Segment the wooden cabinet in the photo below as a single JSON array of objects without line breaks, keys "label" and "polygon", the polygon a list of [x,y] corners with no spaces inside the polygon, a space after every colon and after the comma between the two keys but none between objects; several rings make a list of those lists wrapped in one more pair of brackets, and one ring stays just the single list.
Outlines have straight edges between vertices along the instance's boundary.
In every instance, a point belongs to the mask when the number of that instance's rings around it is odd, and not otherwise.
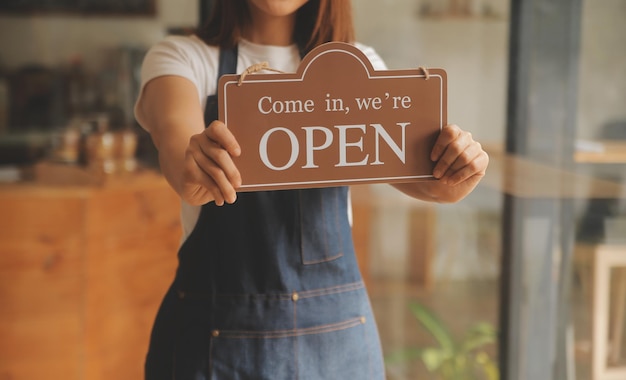
[{"label": "wooden cabinet", "polygon": [[179,224],[179,199],[160,175],[145,171],[131,177],[112,179],[97,187],[59,187],[28,185],[0,185],[0,379],[21,380],[43,378],[71,380],[76,379],[139,379],[143,377],[143,364],[152,323],[162,297],[173,278],[176,265],[176,253],[181,234]]}]

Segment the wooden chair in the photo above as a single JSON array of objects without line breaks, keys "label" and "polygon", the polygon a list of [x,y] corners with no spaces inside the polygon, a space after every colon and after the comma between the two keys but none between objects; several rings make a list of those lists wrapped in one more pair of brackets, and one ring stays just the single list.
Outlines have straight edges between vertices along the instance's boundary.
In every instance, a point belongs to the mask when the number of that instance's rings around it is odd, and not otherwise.
[{"label": "wooden chair", "polygon": [[[608,364],[617,362],[621,355],[621,346],[624,330],[623,331],[626,303],[626,244],[602,244],[596,246],[593,253],[593,271],[592,336],[593,353],[592,358],[592,380],[626,380],[626,366],[612,366]],[[616,276],[613,297],[611,297],[611,290],[612,276]]]}]

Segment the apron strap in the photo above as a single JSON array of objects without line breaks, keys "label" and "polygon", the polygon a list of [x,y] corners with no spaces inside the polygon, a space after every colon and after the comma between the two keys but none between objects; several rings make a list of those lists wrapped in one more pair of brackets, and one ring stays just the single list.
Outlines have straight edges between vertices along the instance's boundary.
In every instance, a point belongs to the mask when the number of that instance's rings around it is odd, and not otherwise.
[{"label": "apron strap", "polygon": [[[224,75],[229,74],[235,74],[237,69],[238,49],[236,44],[233,48],[226,49],[222,48],[220,50],[218,72],[216,83],[219,83],[219,78]],[[217,94],[208,96],[204,115],[205,127],[218,118],[218,101]]]}]

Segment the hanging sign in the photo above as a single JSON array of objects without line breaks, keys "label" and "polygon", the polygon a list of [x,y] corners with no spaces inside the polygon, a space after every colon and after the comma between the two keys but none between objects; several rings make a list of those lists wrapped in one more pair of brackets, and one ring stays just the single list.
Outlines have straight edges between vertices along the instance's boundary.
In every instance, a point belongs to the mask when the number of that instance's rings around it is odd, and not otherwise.
[{"label": "hanging sign", "polygon": [[234,160],[242,176],[242,191],[333,186],[368,183],[390,183],[434,179],[432,172],[434,164],[430,159],[430,152],[441,129],[447,122],[446,72],[441,69],[374,70],[368,58],[356,47],[350,44],[333,42],[317,47],[304,57],[296,73],[233,75],[224,75],[219,82],[219,117],[230,129],[240,144],[242,154]]}]

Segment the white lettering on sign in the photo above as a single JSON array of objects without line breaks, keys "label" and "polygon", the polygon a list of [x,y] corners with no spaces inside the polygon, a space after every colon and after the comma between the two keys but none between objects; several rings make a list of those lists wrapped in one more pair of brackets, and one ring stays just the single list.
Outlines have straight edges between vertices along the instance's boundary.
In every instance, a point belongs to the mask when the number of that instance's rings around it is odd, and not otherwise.
[{"label": "white lettering on sign", "polygon": [[347,162],[347,147],[357,147],[361,151],[363,151],[363,137],[354,142],[347,142],[347,131],[350,129],[360,129],[365,135],[366,131],[366,126],[363,124],[359,125],[345,125],[335,126],[339,131],[339,162],[335,167],[354,166],[362,166],[366,165],[369,154],[364,157],[362,161],[356,162]]},{"label": "white lettering on sign", "polygon": [[[312,126],[308,127],[302,127],[306,132],[306,165],[302,168],[316,168],[320,166],[316,165],[315,166],[313,154],[315,150],[322,150],[328,148],[332,143],[333,139],[333,135],[331,130],[327,128],[319,126]],[[324,143],[318,146],[314,146],[314,131],[322,131],[325,135],[325,139]]]},{"label": "white lettering on sign", "polygon": [[393,108],[395,109],[399,109],[398,102],[400,102],[402,108],[407,109],[411,107],[411,98],[407,96],[399,97],[401,96],[394,96],[393,99]]},{"label": "white lettering on sign", "polygon": [[[395,124],[401,128],[402,135],[399,144],[394,140],[381,124],[370,124],[369,126],[375,133],[375,160],[368,163],[369,154],[365,155],[360,161],[348,161],[348,147],[352,153],[356,148],[363,153],[363,139],[367,132],[366,124],[348,125],[338,125],[333,127],[337,131],[339,143],[338,162],[334,167],[377,165],[385,165],[380,159],[380,139],[384,141],[403,164],[405,164],[406,154],[406,127],[411,124],[407,122]],[[300,153],[300,144],[295,133],[285,127],[275,127],[264,133],[260,141],[259,150],[261,160],[266,167],[272,170],[279,171],[288,169],[294,165]],[[329,148],[334,140],[334,135],[332,129],[321,126],[301,127],[305,132],[305,140],[306,164],[301,168],[318,168],[314,160],[314,153]],[[288,162],[281,166],[274,165],[269,158],[267,146],[270,138],[275,132],[283,132],[289,137],[291,152]],[[362,133],[357,139],[348,142],[348,132],[352,130],[356,130]],[[324,136],[323,142],[316,145],[314,137],[316,131],[322,132]]]},{"label": "white lettering on sign", "polygon": [[396,144],[388,133],[381,124],[370,124],[374,128],[376,132],[376,145],[375,149],[376,155],[376,160],[370,164],[374,165],[379,165],[384,164],[379,158],[379,147],[380,137],[382,136],[383,139],[401,161],[405,165],[405,155],[406,126],[411,124],[407,122],[405,123],[398,123],[396,124],[402,128],[402,148]]},{"label": "white lettering on sign", "polygon": [[314,111],[314,103],[312,99],[304,100],[306,101],[298,100],[273,101],[271,96],[262,96],[258,102],[258,110],[263,114],[268,114],[273,113],[277,114],[300,113],[310,113]]},{"label": "white lettering on sign", "polygon": [[367,110],[371,107],[376,110],[380,110],[382,107],[381,102],[382,104],[382,99],[378,97],[374,97],[376,98],[355,98],[355,100],[360,111],[364,109]]},{"label": "white lettering on sign", "polygon": [[[287,169],[293,165],[297,159],[299,152],[299,146],[298,141],[296,136],[293,132],[286,128],[280,127],[276,127],[267,131],[262,137],[260,144],[259,151],[261,159],[265,166],[275,171],[279,171]],[[267,148],[267,144],[270,136],[276,131],[280,131],[284,132],[288,135],[292,149],[290,158],[286,164],[281,167],[274,166],[270,161],[268,155]]]}]

